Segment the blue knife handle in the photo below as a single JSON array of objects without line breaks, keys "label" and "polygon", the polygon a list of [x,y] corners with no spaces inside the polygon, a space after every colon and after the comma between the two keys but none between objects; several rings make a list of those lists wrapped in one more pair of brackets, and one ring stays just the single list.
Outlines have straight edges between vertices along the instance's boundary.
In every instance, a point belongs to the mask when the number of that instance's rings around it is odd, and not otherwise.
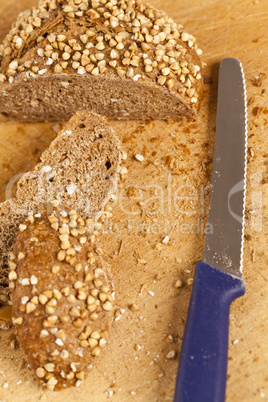
[{"label": "blue knife handle", "polygon": [[228,345],[229,313],[230,306],[233,301],[245,293],[245,282],[240,279],[202,262],[196,265],[194,281],[189,307],[180,357],[177,379],[174,402],[223,402],[225,399],[225,394],[227,371]]}]

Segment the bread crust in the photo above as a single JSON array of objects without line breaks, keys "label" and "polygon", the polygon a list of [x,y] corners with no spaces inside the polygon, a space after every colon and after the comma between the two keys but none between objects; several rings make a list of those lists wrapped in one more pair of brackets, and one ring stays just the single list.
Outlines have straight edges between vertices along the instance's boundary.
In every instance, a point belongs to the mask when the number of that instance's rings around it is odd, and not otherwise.
[{"label": "bread crust", "polygon": [[26,355],[28,363],[35,373],[40,383],[52,390],[58,390],[82,383],[89,370],[90,365],[93,364],[107,341],[109,327],[113,316],[113,288],[110,270],[103,251],[93,235],[92,228],[92,220],[86,221],[79,217],[74,210],[70,211],[60,207],[50,209],[46,205],[42,211],[30,216],[20,228],[9,264],[11,269],[10,274],[10,284],[12,288],[13,318],[19,342]]},{"label": "bread crust", "polygon": [[[202,67],[195,38],[184,31],[182,26],[177,24],[163,12],[156,9],[148,4],[144,5],[137,0],[131,1],[104,2],[83,0],[74,5],[73,1],[54,1],[48,2],[41,0],[38,7],[21,14],[0,49],[1,64],[0,73],[0,111],[5,118],[30,122],[41,121],[67,120],[73,113],[81,108],[101,113],[112,119],[177,119],[183,116],[190,117],[196,116],[203,96]],[[96,97],[98,83],[103,88]],[[80,91],[80,97],[75,97],[78,86]],[[62,82],[67,82],[67,87],[61,87]],[[48,101],[53,98],[53,109]],[[34,26],[34,20],[38,21],[38,26]],[[139,98],[143,107],[139,108]]]}]

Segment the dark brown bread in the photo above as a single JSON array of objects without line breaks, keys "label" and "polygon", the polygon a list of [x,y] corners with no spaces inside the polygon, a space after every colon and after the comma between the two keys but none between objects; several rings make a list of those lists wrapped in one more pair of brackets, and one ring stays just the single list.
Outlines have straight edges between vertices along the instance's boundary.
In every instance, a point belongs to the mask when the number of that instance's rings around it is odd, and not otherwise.
[{"label": "dark brown bread", "polygon": [[64,206],[76,210],[85,218],[97,219],[103,209],[109,200],[112,194],[116,192],[121,163],[121,151],[120,142],[114,134],[106,118],[89,112],[78,112],[58,135],[41,157],[41,161],[34,170],[24,175],[18,183],[16,194],[12,200],[8,200],[0,205],[0,294],[8,293],[7,282],[8,271],[7,260],[8,254],[12,249],[19,226],[26,218],[31,211],[36,210],[41,205],[51,202],[56,199]]},{"label": "dark brown bread", "polygon": [[25,352],[29,365],[34,371],[40,383],[52,390],[58,390],[74,385],[78,386],[83,382],[88,371],[88,366],[94,363],[102,348],[107,343],[108,331],[113,315],[113,290],[109,267],[105,259],[103,251],[97,243],[92,232],[92,220],[84,221],[74,210],[70,211],[59,207],[49,211],[46,206],[41,214],[31,215],[21,227],[16,240],[14,251],[10,256],[9,264],[11,270],[9,276],[12,290],[13,312],[13,320],[21,347]]},{"label": "dark brown bread", "polygon": [[135,120],[140,119],[178,119],[183,116],[194,117],[199,109],[203,88],[200,53],[193,36],[183,31],[183,27],[177,24],[163,12],[156,9],[148,4],[144,5],[137,0],[117,0],[113,2],[106,0],[41,0],[38,7],[21,14],[0,48],[0,113],[6,118],[29,122],[44,121],[67,120],[78,110],[92,110],[113,119]]},{"label": "dark brown bread", "polygon": [[111,195],[116,191],[119,176],[121,159],[121,145],[105,117],[90,112],[79,112],[74,116],[42,155],[41,160],[32,172],[24,174],[17,184],[16,199],[31,210],[35,208],[41,203],[46,203],[56,199],[63,205],[75,209],[84,216],[93,217],[101,212]]}]

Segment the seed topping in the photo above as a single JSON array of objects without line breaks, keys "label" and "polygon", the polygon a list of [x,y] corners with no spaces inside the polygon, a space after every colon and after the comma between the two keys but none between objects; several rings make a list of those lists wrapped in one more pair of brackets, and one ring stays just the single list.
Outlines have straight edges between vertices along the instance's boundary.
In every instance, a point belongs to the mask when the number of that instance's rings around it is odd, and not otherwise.
[{"label": "seed topping", "polygon": [[[59,251],[56,250],[54,261],[48,263],[47,274],[50,282],[44,281],[44,273],[38,270],[30,271],[28,265],[28,258],[31,258],[31,251],[25,253],[23,248],[16,254],[9,256],[10,275],[12,281],[17,280],[24,287],[25,293],[20,297],[19,315],[12,320],[18,329],[24,331],[31,314],[41,320],[42,328],[39,333],[40,343],[40,359],[38,365],[34,367],[37,378],[51,390],[70,384],[74,385],[79,381],[84,381],[86,366],[82,358],[95,358],[101,353],[101,349],[107,342],[106,324],[112,316],[113,306],[112,287],[107,277],[103,264],[104,251],[98,244],[97,238],[92,242],[93,225],[85,221],[74,211],[65,214],[55,206],[53,214],[48,217],[41,214],[34,218],[34,222],[28,221],[25,230],[32,224],[36,225],[36,231],[35,235],[38,241],[35,247],[42,247],[42,242],[38,240],[39,236],[38,228],[45,222],[53,229],[57,225],[57,231],[53,233],[58,242]],[[111,206],[107,204],[104,211],[110,214]],[[42,356],[45,344],[46,361]],[[63,242],[68,242],[68,249],[65,243],[63,251],[62,246]],[[25,277],[20,279],[21,271]],[[73,337],[70,344],[69,336]],[[27,232],[20,235],[27,236]]]},{"label": "seed topping", "polygon": [[[83,0],[69,0],[64,3],[52,0],[48,2],[42,1],[39,7],[21,14],[0,47],[0,63],[2,58],[7,58],[8,62],[6,68],[0,72],[0,83],[7,81],[12,83],[18,73],[24,79],[47,74],[49,69],[56,74],[76,71],[79,75],[91,75],[96,76],[108,74],[134,80],[138,77],[142,80],[150,80],[183,97],[190,103],[194,104],[198,102],[198,97],[196,92],[180,90],[189,87],[189,79],[192,83],[192,87],[197,88],[201,77],[200,70],[200,61],[196,64],[187,61],[186,54],[190,49],[194,49],[199,56],[203,52],[198,48],[195,38],[184,31],[182,26],[177,24],[162,11],[152,10],[149,5],[144,5],[135,0],[130,5],[126,0],[109,2],[108,0],[87,2]],[[42,29],[50,15],[56,11],[63,18],[78,25],[82,17],[92,28],[83,27],[77,35],[64,32],[51,33],[46,37],[37,35],[36,42],[36,55],[39,64],[34,66],[30,60],[25,61],[17,56],[20,49],[27,45],[28,38],[35,34],[37,29]],[[98,29],[102,24],[105,29],[106,35],[103,29]],[[57,230],[57,226],[55,222],[52,229]],[[20,231],[26,230],[20,225]]]}]

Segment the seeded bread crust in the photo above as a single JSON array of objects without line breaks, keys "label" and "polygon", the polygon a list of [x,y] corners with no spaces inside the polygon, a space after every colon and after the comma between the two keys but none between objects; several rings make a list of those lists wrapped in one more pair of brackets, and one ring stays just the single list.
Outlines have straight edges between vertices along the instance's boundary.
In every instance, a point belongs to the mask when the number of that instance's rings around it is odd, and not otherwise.
[{"label": "seeded bread crust", "polygon": [[190,117],[196,116],[201,101],[203,89],[200,54],[195,38],[183,31],[183,27],[177,24],[163,12],[156,9],[148,4],[144,5],[137,0],[127,1],[89,0],[40,0],[38,8],[28,10],[20,15],[0,47],[0,112],[4,118],[28,122],[68,120],[77,110],[91,110],[105,115],[111,119],[172,119],[177,120],[183,116]]},{"label": "seeded bread crust", "polygon": [[8,275],[7,256],[12,249],[19,226],[26,218],[31,211],[36,210],[41,206],[56,200],[65,207],[74,209],[86,219],[91,218],[97,220],[111,196],[116,192],[122,157],[121,146],[106,118],[89,112],[78,112],[58,135],[46,151],[42,154],[40,163],[36,166],[34,170],[24,174],[18,183],[15,197],[6,201],[0,205],[0,294],[8,294]]},{"label": "seeded bread crust", "polygon": [[59,207],[49,212],[46,207],[40,214],[30,216],[20,228],[14,249],[9,261],[11,271],[9,275],[12,290],[13,312],[13,320],[21,347],[25,352],[29,364],[35,373],[40,383],[51,390],[58,390],[75,385],[79,386],[84,380],[90,366],[95,364],[96,359],[100,354],[107,341],[108,331],[113,315],[113,288],[109,268],[102,250],[96,242],[91,228],[92,220],[86,221],[79,217],[74,210],[70,211]]}]

